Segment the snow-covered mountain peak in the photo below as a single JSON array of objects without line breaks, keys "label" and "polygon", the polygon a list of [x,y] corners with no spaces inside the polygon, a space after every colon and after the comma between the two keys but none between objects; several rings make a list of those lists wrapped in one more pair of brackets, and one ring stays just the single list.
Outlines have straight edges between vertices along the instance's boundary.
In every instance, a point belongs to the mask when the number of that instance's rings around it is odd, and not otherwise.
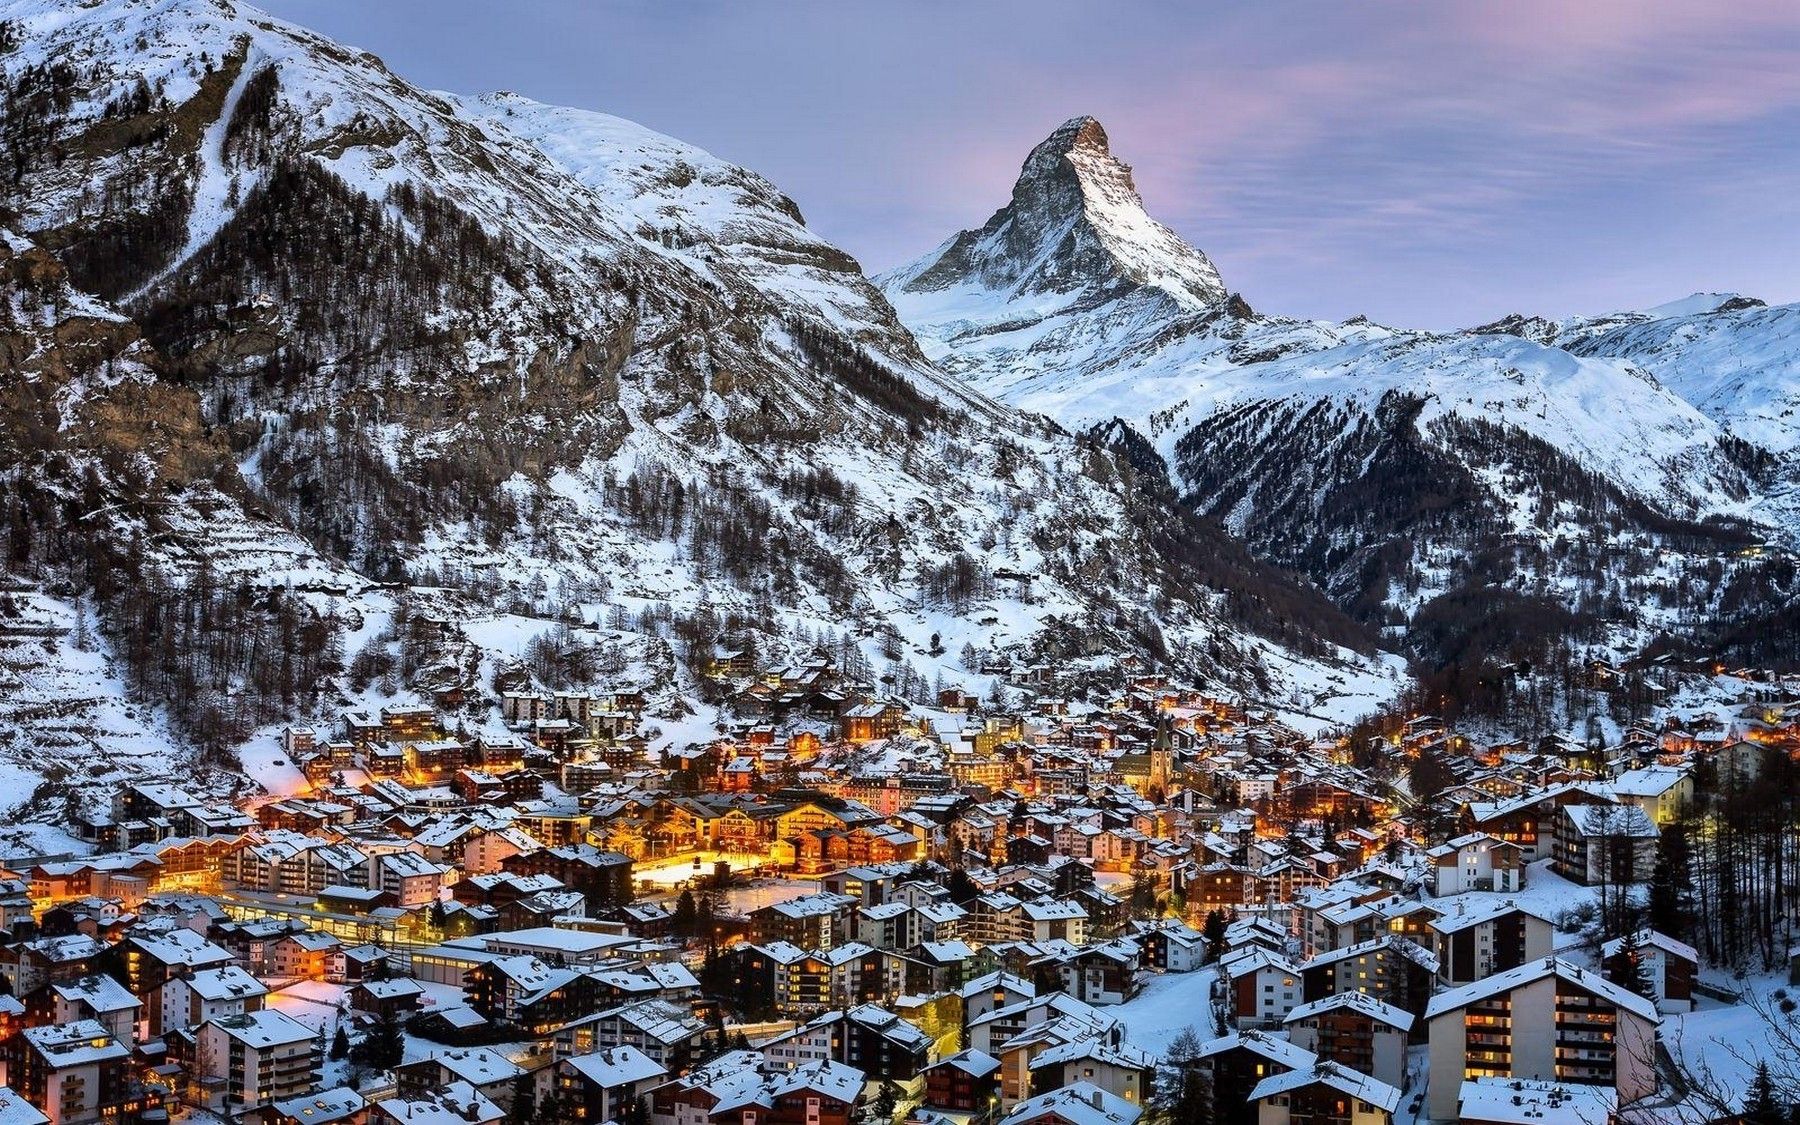
[{"label": "snow-covered mountain peak", "polygon": [[1662,319],[1765,306],[1765,301],[1733,292],[1696,292],[1686,297],[1654,306],[1640,311],[1642,315],[1651,319]]},{"label": "snow-covered mountain peak", "polygon": [[[1127,165],[1112,154],[1104,127],[1090,116],[1067,120],[1027,155],[1008,202],[979,229],[962,232],[931,253],[881,279],[890,293],[937,294],[951,305],[973,306],[997,297],[1043,313],[1072,304],[1089,304],[1138,288],[1151,288],[1175,302],[1177,311],[1198,311],[1221,304],[1227,294],[1219,274],[1208,258],[1147,213]],[[974,283],[983,291],[972,301],[955,300],[954,290],[968,290]]]}]

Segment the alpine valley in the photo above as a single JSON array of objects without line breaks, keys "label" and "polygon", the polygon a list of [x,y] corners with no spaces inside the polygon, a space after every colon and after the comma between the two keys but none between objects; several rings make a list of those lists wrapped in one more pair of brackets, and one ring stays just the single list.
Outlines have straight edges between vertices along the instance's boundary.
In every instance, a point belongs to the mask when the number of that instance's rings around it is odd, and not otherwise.
[{"label": "alpine valley", "polygon": [[733,716],[712,672],[725,660],[766,668],[818,658],[882,694],[927,704],[949,684],[1006,700],[1055,667],[1063,691],[1124,667],[1162,670],[1317,732],[1348,723],[1408,692],[1452,696],[1472,712],[1530,696],[1540,732],[1587,717],[1562,671],[1588,660],[1789,661],[1800,648],[1793,543],[1800,498],[1800,310],[1722,294],[1601,318],[1514,317],[1456,334],[1260,314],[1231,292],[1208,258],[1150,217],[1096,120],[1070,120],[1028,155],[1008,205],[915,263],[871,281],[766,178],[624,120],[502,93],[471,97],[420,90],[366,54],[228,0],[0,0],[0,520],[6,577],[0,624],[0,759],[18,840],[54,850],[63,825],[124,778],[181,774],[206,793],[251,792],[292,770],[275,743],[285,725],[420,698],[458,710],[466,733],[500,729],[504,693],[632,687],[647,693],[655,748],[702,742]]}]

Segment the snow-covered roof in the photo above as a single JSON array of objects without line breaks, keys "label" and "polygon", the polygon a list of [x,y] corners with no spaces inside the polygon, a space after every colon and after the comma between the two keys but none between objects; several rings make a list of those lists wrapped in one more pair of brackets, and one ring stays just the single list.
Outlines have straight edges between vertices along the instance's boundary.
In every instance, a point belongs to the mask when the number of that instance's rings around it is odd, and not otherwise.
[{"label": "snow-covered roof", "polygon": [[[1699,955],[1694,947],[1655,930],[1644,929],[1637,932],[1635,936],[1636,940],[1641,947],[1652,947],[1664,951],[1689,962],[1698,963]],[[1614,956],[1624,947],[1625,937],[1618,937],[1605,942],[1601,948],[1601,957],[1606,958]]]},{"label": "snow-covered roof", "polygon": [[1452,933],[1517,912],[1545,921],[1550,920],[1537,909],[1518,903],[1515,899],[1494,894],[1478,892],[1457,898],[1453,910],[1444,904],[1438,917],[1432,919],[1428,924],[1440,933]]},{"label": "snow-covered roof", "polygon": [[1511,1125],[1541,1125],[1551,1121],[1602,1122],[1613,1120],[1617,1106],[1617,1091],[1610,1086],[1552,1082],[1541,1080],[1486,1077],[1463,1081],[1459,1088],[1459,1118]]},{"label": "snow-covered roof", "polygon": [[862,1071],[831,1060],[815,1060],[770,1079],[770,1092],[777,1097],[795,1091],[812,1091],[852,1104],[862,1091],[864,1076]]},{"label": "snow-covered roof", "polygon": [[67,1067],[126,1058],[130,1050],[113,1037],[97,1020],[87,1019],[54,1025],[42,1025],[23,1029],[20,1033],[35,1051],[54,1067]]},{"label": "snow-covered roof", "polygon": [[1249,1098],[1254,1101],[1304,1088],[1316,1084],[1321,1084],[1375,1106],[1391,1114],[1398,1106],[1403,1093],[1394,1087],[1370,1076],[1328,1060],[1320,1060],[1311,1067],[1291,1070],[1266,1077],[1252,1089]]},{"label": "snow-covered roof", "polygon": [[1134,1125],[1142,1113],[1138,1106],[1089,1082],[1079,1081],[1061,1088],[1020,1102],[1002,1120],[1001,1125],[1016,1125],[1050,1115],[1054,1115],[1074,1125]]},{"label": "snow-covered roof", "polygon": [[1655,838],[1661,833],[1642,809],[1634,805],[1580,805],[1565,807],[1563,811],[1580,834],[1586,838],[1619,836],[1638,839]]},{"label": "snow-covered roof", "polygon": [[480,1125],[505,1119],[505,1111],[465,1082],[453,1081],[438,1089],[419,1097],[383,1099],[376,1105],[394,1121],[402,1121],[410,1125]]},{"label": "snow-covered roof", "polygon": [[496,1051],[486,1048],[467,1048],[438,1051],[428,1057],[428,1061],[475,1087],[483,1087],[499,1082],[511,1082],[524,1073],[524,1069]]},{"label": "snow-covered roof", "polygon": [[993,1073],[1001,1067],[1001,1061],[984,1051],[974,1048],[967,1048],[942,1060],[935,1066],[949,1066],[963,1071],[975,1077],[982,1077]]},{"label": "snow-covered roof", "polygon": [[141,1006],[141,1001],[113,977],[105,975],[91,975],[74,981],[53,984],[52,988],[58,996],[67,1001],[78,1001],[97,1014],[132,1010]]},{"label": "snow-covered roof", "polygon": [[0,1125],[46,1125],[49,1119],[44,1113],[26,1101],[8,1086],[0,1086]]},{"label": "snow-covered roof", "polygon": [[238,965],[227,965],[196,971],[184,983],[204,1000],[214,1001],[232,998],[250,998],[266,995],[267,989],[263,983]]},{"label": "snow-covered roof", "polygon": [[[282,1118],[305,1122],[329,1123],[352,1117],[364,1108],[365,1102],[361,1095],[350,1087],[340,1087],[274,1103],[274,1109]],[[4,1118],[0,1118],[0,1125],[8,1125]]]},{"label": "snow-covered roof", "polygon": [[1425,1015],[1428,1021],[1489,998],[1552,976],[1652,1022],[1660,1022],[1655,1005],[1650,1001],[1606,980],[1601,974],[1553,957],[1534,960],[1461,987],[1438,993],[1429,1001]]},{"label": "snow-covered roof", "polygon": [[564,1060],[563,1064],[599,1086],[609,1088],[660,1077],[666,1074],[665,1070],[637,1048],[629,1045],[619,1045]]},{"label": "snow-covered roof", "polygon": [[1677,786],[1688,776],[1685,770],[1657,765],[1624,773],[1613,779],[1610,784],[1614,792],[1622,796],[1660,796]]},{"label": "snow-covered roof", "polygon": [[1256,1031],[1235,1032],[1203,1042],[1197,1052],[1198,1058],[1205,1059],[1236,1049],[1243,1049],[1260,1056],[1275,1064],[1288,1069],[1310,1068],[1316,1060],[1314,1053],[1302,1048],[1285,1038]]},{"label": "snow-covered roof", "polygon": [[316,1033],[305,1025],[275,1009],[264,1009],[248,1013],[215,1019],[209,1022],[227,1035],[255,1049],[263,1049],[307,1041],[315,1038]]},{"label": "snow-covered roof", "polygon": [[1410,1029],[1414,1021],[1412,1013],[1387,1003],[1366,993],[1346,990],[1296,1007],[1287,1016],[1285,1022],[1290,1024],[1342,1008],[1348,1008],[1404,1032]]}]

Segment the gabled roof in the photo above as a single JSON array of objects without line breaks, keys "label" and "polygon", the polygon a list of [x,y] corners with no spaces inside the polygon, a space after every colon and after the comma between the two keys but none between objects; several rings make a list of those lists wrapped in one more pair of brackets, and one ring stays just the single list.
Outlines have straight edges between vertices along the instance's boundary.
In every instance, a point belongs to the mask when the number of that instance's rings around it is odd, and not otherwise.
[{"label": "gabled roof", "polygon": [[979,994],[1001,988],[1019,993],[1026,997],[1035,997],[1037,993],[1036,986],[1030,981],[999,970],[970,980],[961,986],[959,993],[962,998],[966,999]]},{"label": "gabled roof", "polygon": [[1622,796],[1659,797],[1681,783],[1688,776],[1685,770],[1663,766],[1651,766],[1646,768],[1624,772],[1610,782],[1613,791]]},{"label": "gabled roof", "polygon": [[70,982],[56,983],[51,986],[58,996],[67,1001],[79,1001],[97,1014],[133,1010],[141,1007],[141,1001],[113,977],[105,975],[92,975]]},{"label": "gabled roof", "polygon": [[1439,993],[1430,1000],[1425,1014],[1428,1021],[1458,1011],[1470,1005],[1552,976],[1651,1022],[1661,1022],[1653,1002],[1608,981],[1600,974],[1552,957],[1538,959],[1458,988]]},{"label": "gabled roof", "polygon": [[1061,1088],[1020,1102],[1002,1120],[1001,1125],[1015,1125],[1049,1115],[1054,1115],[1074,1125],[1134,1125],[1141,1115],[1140,1107],[1085,1081],[1080,1081]]},{"label": "gabled roof", "polygon": [[488,1086],[501,1081],[512,1082],[525,1072],[524,1068],[493,1049],[477,1047],[439,1051],[424,1061],[435,1064],[455,1077],[475,1087]]},{"label": "gabled roof", "polygon": [[1319,1084],[1371,1104],[1390,1114],[1397,1108],[1402,1096],[1401,1091],[1370,1076],[1328,1060],[1319,1060],[1311,1069],[1297,1069],[1269,1076],[1255,1086],[1248,1097],[1254,1101]]},{"label": "gabled roof", "polygon": [[1315,1055],[1287,1039],[1255,1031],[1232,1032],[1231,1034],[1203,1042],[1197,1053],[1198,1058],[1205,1059],[1237,1049],[1244,1049],[1286,1069],[1310,1068],[1316,1060]]},{"label": "gabled roof", "polygon": [[1385,933],[1371,940],[1342,948],[1323,952],[1308,960],[1301,966],[1303,970],[1331,965],[1355,957],[1367,955],[1387,949],[1435,973],[1440,962],[1436,954],[1408,939]]},{"label": "gabled roof", "polygon": [[1520,913],[1547,922],[1552,921],[1536,909],[1518,903],[1515,899],[1489,893],[1478,892],[1451,900],[1439,900],[1437,905],[1441,913],[1429,922],[1430,927],[1441,933],[1453,933],[1515,913]]},{"label": "gabled roof", "polygon": [[661,1077],[668,1072],[637,1048],[629,1045],[619,1045],[601,1049],[589,1054],[567,1058],[561,1063],[600,1087],[609,1088]]},{"label": "gabled roof", "polygon": [[1298,975],[1301,969],[1288,959],[1262,946],[1249,946],[1226,957],[1221,967],[1228,976],[1233,979],[1268,968],[1290,975]]},{"label": "gabled roof", "polygon": [[1585,838],[1621,836],[1638,839],[1654,838],[1660,835],[1659,830],[1642,809],[1635,805],[1583,805],[1565,807],[1564,812],[1578,832]]},{"label": "gabled roof", "polygon": [[769,1082],[770,1093],[776,1097],[796,1091],[807,1091],[819,1093],[847,1103],[854,1103],[862,1090],[864,1082],[863,1072],[844,1064],[829,1060],[818,1060],[802,1064],[791,1071],[772,1077]]},{"label": "gabled roof", "polygon": [[[1692,946],[1654,930],[1642,929],[1635,936],[1640,946],[1656,948],[1687,961],[1698,963],[1699,957],[1697,950]],[[1611,957],[1622,950],[1625,940],[1622,936],[1606,942],[1601,949],[1601,957]]]},{"label": "gabled roof", "polygon": [[1085,1038],[1064,1043],[1044,1050],[1031,1060],[1030,1068],[1034,1070],[1044,1067],[1064,1065],[1068,1063],[1088,1060],[1125,1069],[1148,1070],[1155,1067],[1157,1059],[1148,1052],[1124,1042],[1115,1045],[1098,1036],[1089,1035]]},{"label": "gabled roof", "polygon": [[997,1071],[1002,1065],[1000,1060],[979,1049],[969,1048],[943,1059],[926,1070],[934,1069],[938,1067],[951,1067],[965,1072],[975,1077],[984,1077]]},{"label": "gabled roof", "polygon": [[317,1035],[312,1029],[276,1009],[265,1009],[212,1020],[207,1023],[249,1047],[261,1049],[313,1040]]},{"label": "gabled roof", "polygon": [[1346,1008],[1404,1032],[1410,1030],[1414,1020],[1413,1014],[1362,992],[1346,991],[1298,1006],[1289,1013],[1284,1022],[1291,1024],[1307,1018]]},{"label": "gabled roof", "polygon": [[251,998],[266,995],[268,990],[260,981],[237,964],[195,971],[185,982],[188,988],[205,1000],[213,1001],[234,998]]}]

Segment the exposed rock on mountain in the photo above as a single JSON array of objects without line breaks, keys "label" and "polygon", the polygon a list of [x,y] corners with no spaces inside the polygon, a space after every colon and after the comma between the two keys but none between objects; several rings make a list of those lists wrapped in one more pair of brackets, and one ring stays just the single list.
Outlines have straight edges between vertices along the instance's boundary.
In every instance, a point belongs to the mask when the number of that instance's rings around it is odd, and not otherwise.
[{"label": "exposed rock on mountain", "polygon": [[1210,261],[1142,214],[1134,193],[1114,194],[1133,219],[1109,224],[1104,253],[1062,253],[1060,231],[1085,229],[1092,192],[1046,186],[1088,183],[1069,161],[1046,160],[1099,127],[1077,118],[1032,152],[1021,171],[1012,203],[987,224],[878,279],[931,355],[997,397],[1073,428],[1147,444],[1188,506],[1239,534],[1264,559],[1309,575],[1358,619],[1387,627],[1428,669],[1594,648],[1633,654],[1651,645],[1715,644],[1725,621],[1742,625],[1779,611],[1794,597],[1794,566],[1777,552],[1750,550],[1767,539],[1792,542],[1792,487],[1783,480],[1794,314],[1728,295],[1704,295],[1640,314],[1567,322],[1515,316],[1467,333],[1406,332],[1358,320],[1337,324],[1260,315],[1225,295]]}]

